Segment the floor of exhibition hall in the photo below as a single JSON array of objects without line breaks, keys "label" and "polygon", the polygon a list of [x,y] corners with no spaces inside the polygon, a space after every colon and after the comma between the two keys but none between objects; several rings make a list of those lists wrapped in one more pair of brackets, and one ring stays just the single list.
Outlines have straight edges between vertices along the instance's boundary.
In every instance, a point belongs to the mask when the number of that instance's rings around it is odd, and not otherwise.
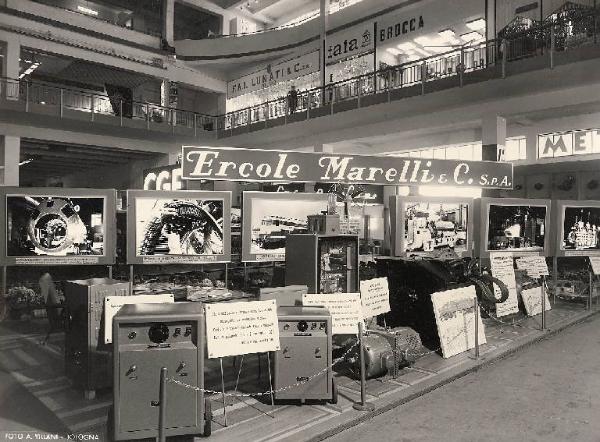
[{"label": "floor of exhibition hall", "polygon": [[[227,427],[224,420],[222,395],[211,396],[214,417],[212,440],[219,441],[243,440],[254,441],[277,441],[321,440],[372,416],[407,402],[482,366],[563,329],[600,311],[596,302],[589,311],[584,304],[557,301],[546,315],[546,329],[541,331],[541,316],[533,317],[521,316],[501,321],[490,318],[484,319],[487,344],[480,346],[480,357],[476,358],[473,350],[445,359],[434,351],[420,358],[413,366],[401,370],[399,376],[367,380],[368,401],[375,405],[376,410],[370,413],[357,411],[351,406],[360,399],[360,383],[342,373],[336,373],[339,396],[338,404],[318,403],[301,406],[291,403],[272,406],[268,395],[260,398],[227,396]],[[63,364],[64,339],[61,333],[52,334],[46,346],[40,344],[46,333],[46,322],[42,318],[28,321],[3,321],[0,326],[0,428],[19,432],[31,431],[62,435],[77,434],[97,435],[98,440],[109,440],[106,436],[107,415],[112,404],[111,391],[99,391],[95,400],[85,400],[81,391],[73,388],[64,373]],[[234,393],[238,373],[241,374],[238,387],[239,393],[254,393],[268,391],[267,356],[245,356],[241,371],[239,370],[241,358],[224,360],[225,386],[228,393]],[[221,379],[218,361],[211,360],[207,371],[206,388],[220,391]]]}]

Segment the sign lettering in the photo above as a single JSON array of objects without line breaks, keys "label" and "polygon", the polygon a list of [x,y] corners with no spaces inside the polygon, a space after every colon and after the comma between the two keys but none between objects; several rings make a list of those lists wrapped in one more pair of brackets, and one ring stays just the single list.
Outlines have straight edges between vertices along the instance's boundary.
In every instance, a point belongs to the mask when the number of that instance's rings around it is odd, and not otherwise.
[{"label": "sign lettering", "polygon": [[538,158],[550,158],[570,156],[595,154],[600,153],[600,129],[587,130],[571,131],[560,133],[544,134],[538,135]]},{"label": "sign lettering", "polygon": [[471,161],[405,158],[385,156],[375,156],[266,150],[233,148],[218,148],[183,146],[183,180],[219,180],[264,182],[283,181],[394,185],[437,185],[444,184],[465,187],[512,189],[513,183],[513,163],[507,163],[484,161]]},{"label": "sign lettering", "polygon": [[235,80],[228,82],[228,86],[227,98],[232,98],[272,86],[278,83],[294,79],[316,72],[320,70],[320,53],[318,50],[290,60],[283,61],[274,65],[268,65],[263,69]]},{"label": "sign lettering", "polygon": [[362,300],[363,317],[367,318],[390,312],[388,279],[384,277],[385,278],[376,278],[360,282],[361,302]]},{"label": "sign lettering", "polygon": [[[516,285],[516,277],[514,271],[513,257],[504,253],[490,253],[491,267],[493,276],[500,280],[508,287],[509,295],[507,300],[502,303],[496,303],[496,315],[499,317],[509,315],[514,313],[518,313],[518,301]],[[499,289],[495,284],[494,286],[495,294],[497,298],[500,293]]]},{"label": "sign lettering", "polygon": [[206,304],[206,332],[208,355],[209,359],[255,353],[277,351],[280,347],[276,300],[263,301]]},{"label": "sign lettering", "polygon": [[369,52],[374,49],[374,40],[373,36],[374,22],[368,22],[352,28],[346,31],[336,33],[327,37],[326,63],[329,64],[360,54]]},{"label": "sign lettering", "polygon": [[303,294],[302,299],[303,306],[319,306],[327,308],[332,318],[332,334],[358,334],[358,323],[363,320],[361,306],[361,298],[359,293],[332,293],[330,294]]}]

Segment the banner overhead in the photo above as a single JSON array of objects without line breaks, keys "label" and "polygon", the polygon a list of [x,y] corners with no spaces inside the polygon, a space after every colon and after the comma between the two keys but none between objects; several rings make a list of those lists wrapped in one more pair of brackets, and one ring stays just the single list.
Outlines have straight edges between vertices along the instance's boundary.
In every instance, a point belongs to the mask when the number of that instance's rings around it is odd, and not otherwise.
[{"label": "banner overhead", "polygon": [[268,182],[283,181],[394,185],[442,185],[496,189],[513,189],[513,163],[483,161],[474,161],[423,159],[399,157],[325,153],[307,153],[303,152],[233,148],[219,148],[183,146],[182,179],[187,180],[214,180]]}]

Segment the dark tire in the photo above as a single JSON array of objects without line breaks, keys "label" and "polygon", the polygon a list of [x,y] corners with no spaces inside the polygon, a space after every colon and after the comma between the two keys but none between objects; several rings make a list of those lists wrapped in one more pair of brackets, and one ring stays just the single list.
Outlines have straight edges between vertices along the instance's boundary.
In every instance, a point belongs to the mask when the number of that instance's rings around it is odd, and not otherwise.
[{"label": "dark tire", "polygon": [[205,398],[204,403],[205,408],[204,415],[204,423],[203,436],[205,437],[209,437],[212,433],[212,418],[213,418],[211,401],[207,398]]},{"label": "dark tire", "polygon": [[337,385],[334,378],[332,378],[332,398],[330,402],[330,403],[335,405],[336,404],[338,403],[338,392]]}]

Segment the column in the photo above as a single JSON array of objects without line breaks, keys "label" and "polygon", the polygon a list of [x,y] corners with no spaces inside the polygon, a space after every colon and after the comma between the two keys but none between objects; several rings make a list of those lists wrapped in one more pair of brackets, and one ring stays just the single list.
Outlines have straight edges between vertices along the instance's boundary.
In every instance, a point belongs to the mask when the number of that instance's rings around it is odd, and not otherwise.
[{"label": "column", "polygon": [[3,136],[0,148],[0,158],[2,169],[0,169],[2,180],[0,180],[0,185],[9,186],[19,186],[19,174],[20,152],[20,137],[8,136]]},{"label": "column", "polygon": [[3,43],[4,57],[2,63],[2,74],[6,79],[6,84],[2,89],[2,94],[6,96],[7,99],[18,100],[19,89],[18,85],[14,80],[19,79],[20,69],[20,64],[19,60],[20,56],[20,43],[17,36],[11,36]]},{"label": "column", "polygon": [[496,0],[485,0],[485,8],[486,30],[486,40],[492,40],[496,38],[496,23],[495,19],[496,15]]},{"label": "column", "polygon": [[531,162],[535,162],[538,157],[538,131],[536,127],[532,127],[527,129],[526,136],[526,151],[527,161]]},{"label": "column", "polygon": [[482,160],[487,161],[498,161],[499,157],[499,152],[503,151],[506,141],[506,119],[503,117],[494,115],[492,116],[484,116],[482,120]]},{"label": "column", "polygon": [[[324,89],[327,83],[326,72],[326,34],[328,27],[329,12],[330,0],[320,0],[320,20],[321,28],[320,26],[321,48],[321,85]],[[321,103],[324,103],[323,99]]]},{"label": "column", "polygon": [[174,0],[163,0],[163,23],[162,36],[163,40],[167,42],[169,46],[174,46],[174,10],[175,4]]}]

